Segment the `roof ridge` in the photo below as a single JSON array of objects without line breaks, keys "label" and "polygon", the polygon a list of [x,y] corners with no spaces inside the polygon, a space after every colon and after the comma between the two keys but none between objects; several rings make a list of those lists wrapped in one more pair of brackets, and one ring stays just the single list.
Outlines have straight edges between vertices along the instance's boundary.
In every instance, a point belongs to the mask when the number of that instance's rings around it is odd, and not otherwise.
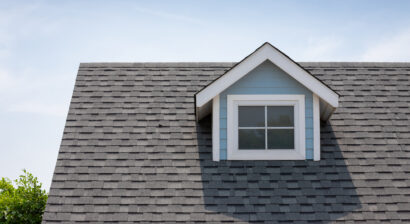
[{"label": "roof ridge", "polygon": [[305,67],[410,67],[410,62],[297,62],[301,65]]},{"label": "roof ridge", "polygon": [[80,63],[80,68],[106,67],[223,67],[232,66],[238,62],[84,62]]},{"label": "roof ridge", "polygon": [[[238,62],[82,62],[80,64],[80,68],[101,68],[108,67],[112,68],[141,67],[157,67],[155,68],[162,67],[229,67],[234,65]],[[410,67],[410,62],[296,62],[305,67],[337,67],[341,68],[344,67],[385,67]]]}]

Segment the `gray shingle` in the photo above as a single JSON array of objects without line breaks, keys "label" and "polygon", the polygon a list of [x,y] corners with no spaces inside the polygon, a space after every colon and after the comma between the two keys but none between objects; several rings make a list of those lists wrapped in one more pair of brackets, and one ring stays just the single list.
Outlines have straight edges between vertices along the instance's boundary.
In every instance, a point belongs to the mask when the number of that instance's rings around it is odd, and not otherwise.
[{"label": "gray shingle", "polygon": [[80,65],[44,217],[44,223],[132,223],[136,222],[147,223],[208,223],[233,222],[237,223],[308,222],[410,222],[410,183],[409,179],[410,139],[410,63],[357,63],[309,62],[300,64],[340,94],[340,106],[321,130],[322,158],[321,162],[305,161],[211,161],[211,126],[210,117],[196,124],[194,110],[194,94],[229,69],[235,63],[84,63]]}]

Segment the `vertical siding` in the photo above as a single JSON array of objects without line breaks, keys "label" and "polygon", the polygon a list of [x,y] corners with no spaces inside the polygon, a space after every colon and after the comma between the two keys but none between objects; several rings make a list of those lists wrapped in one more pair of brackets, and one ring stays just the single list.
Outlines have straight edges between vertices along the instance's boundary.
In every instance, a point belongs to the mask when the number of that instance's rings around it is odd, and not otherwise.
[{"label": "vertical siding", "polygon": [[270,62],[267,61],[263,63],[220,94],[220,160],[227,160],[227,95],[236,94],[305,94],[305,112],[306,158],[309,159],[313,159],[313,97],[312,92],[284,72],[279,68]]}]

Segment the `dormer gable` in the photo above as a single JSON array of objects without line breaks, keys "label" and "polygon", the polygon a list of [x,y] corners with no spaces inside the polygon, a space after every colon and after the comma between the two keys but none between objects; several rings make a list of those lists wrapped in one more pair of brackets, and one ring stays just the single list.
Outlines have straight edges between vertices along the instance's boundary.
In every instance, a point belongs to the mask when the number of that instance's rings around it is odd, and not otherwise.
[{"label": "dormer gable", "polygon": [[265,43],[229,70],[223,75],[209,84],[195,95],[197,120],[212,112],[213,122],[213,157],[214,161],[223,160],[302,160],[309,159],[320,160],[320,120],[327,120],[338,105],[339,95],[325,84],[312,75],[297,63],[269,43]]}]

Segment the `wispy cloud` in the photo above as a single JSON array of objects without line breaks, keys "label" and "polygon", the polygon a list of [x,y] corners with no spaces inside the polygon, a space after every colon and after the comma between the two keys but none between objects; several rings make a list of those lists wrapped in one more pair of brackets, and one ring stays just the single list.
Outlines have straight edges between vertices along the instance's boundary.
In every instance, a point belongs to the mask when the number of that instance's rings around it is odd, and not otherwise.
[{"label": "wispy cloud", "polygon": [[8,90],[13,86],[15,81],[6,70],[0,68],[0,92],[3,92]]},{"label": "wispy cloud", "polygon": [[61,117],[65,117],[67,113],[67,109],[66,105],[62,104],[48,104],[41,102],[34,102],[27,101],[29,102],[24,102],[10,105],[8,108],[9,113],[10,112],[14,112],[29,113],[42,115],[51,116]]},{"label": "wispy cloud", "polygon": [[28,18],[38,7],[37,3],[33,3],[31,4],[26,4],[18,7],[14,7],[0,8],[0,49],[5,46],[16,40],[16,36],[27,34],[30,34],[30,32],[38,32],[39,28],[42,29],[40,25],[44,25],[44,23],[40,24],[33,24],[33,22],[37,22],[39,20],[35,20]]},{"label": "wispy cloud", "polygon": [[386,38],[374,45],[369,46],[367,50],[362,54],[361,60],[366,61],[410,61],[410,28],[397,34],[390,36]]},{"label": "wispy cloud", "polygon": [[204,25],[205,23],[204,21],[198,20],[198,19],[183,15],[173,13],[163,12],[163,11],[147,9],[147,8],[136,7],[135,10],[138,12],[154,16],[159,17],[166,19],[174,20],[188,23],[200,25]]},{"label": "wispy cloud", "polygon": [[[38,71],[27,71],[28,74],[20,73],[16,71],[11,72],[1,67],[0,68],[0,111],[14,112],[45,115],[46,116],[65,117],[68,106],[66,100],[61,101],[61,94],[56,91],[65,88],[65,84],[67,81],[65,77],[52,77],[48,76],[40,77],[31,74],[38,74]],[[50,94],[52,93],[58,93],[56,94]]]},{"label": "wispy cloud", "polygon": [[336,56],[338,52],[338,51],[343,45],[343,40],[339,38],[332,36],[327,36],[329,37],[311,38],[309,39],[307,45],[305,49],[301,55],[301,60],[318,61],[326,61],[337,60]]}]

